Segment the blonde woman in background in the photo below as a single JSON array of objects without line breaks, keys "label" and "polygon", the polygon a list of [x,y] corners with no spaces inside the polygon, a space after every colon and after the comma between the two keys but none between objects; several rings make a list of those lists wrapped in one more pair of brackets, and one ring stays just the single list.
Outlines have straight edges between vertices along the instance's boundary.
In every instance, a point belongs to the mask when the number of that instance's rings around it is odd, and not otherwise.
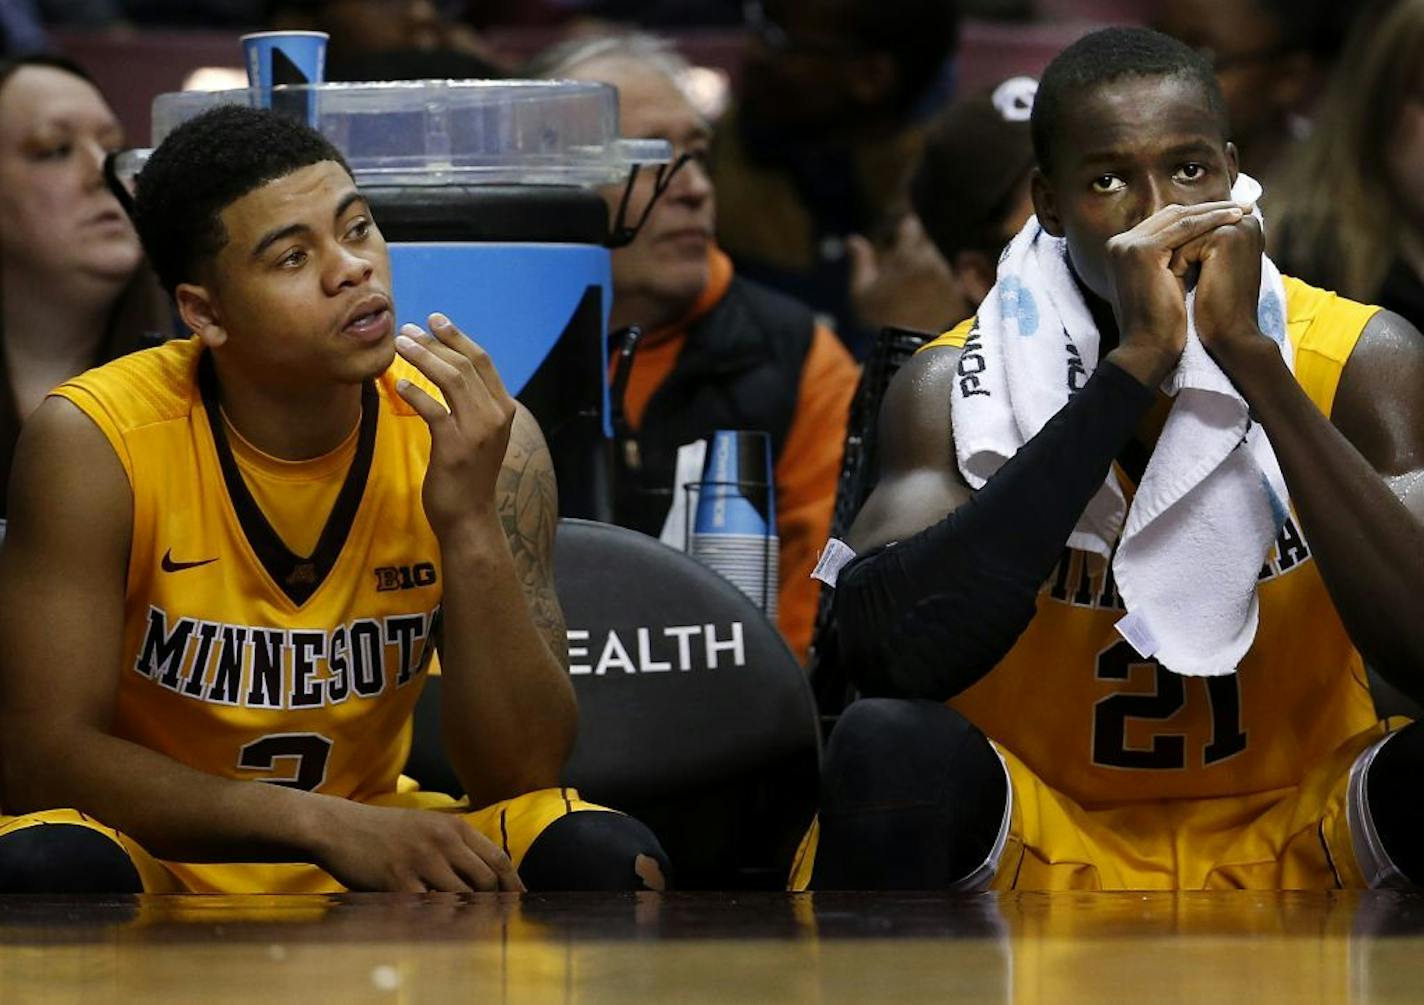
[{"label": "blonde woman in background", "polygon": [[[139,241],[122,206],[105,185],[102,168],[105,155],[123,145],[122,128],[96,86],[81,68],[59,57],[33,55],[0,62],[0,479],[7,485],[19,426],[56,385],[100,363],[159,339],[159,333],[169,327],[165,305],[144,264]],[[0,521],[5,517],[4,494],[0,491]]]},{"label": "blonde woman in background", "polygon": [[1424,326],[1424,0],[1397,0],[1357,25],[1325,97],[1313,133],[1286,174],[1278,192],[1268,194],[1274,210],[1268,229],[1273,255],[1283,271],[1356,300],[1376,304],[1399,313],[1418,327]]}]

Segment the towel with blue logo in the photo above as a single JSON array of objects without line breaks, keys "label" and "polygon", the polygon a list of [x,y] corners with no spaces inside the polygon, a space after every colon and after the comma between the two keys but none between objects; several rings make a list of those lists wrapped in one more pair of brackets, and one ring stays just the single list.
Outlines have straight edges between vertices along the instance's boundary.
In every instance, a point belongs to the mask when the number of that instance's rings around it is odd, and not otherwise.
[{"label": "towel with blue logo", "polygon": [[[1202,345],[1193,322],[1194,293],[1187,294],[1187,341],[1180,363],[1161,386],[1175,400],[1130,508],[1113,472],[1088,505],[1066,544],[1112,561],[1112,572],[1128,613],[1117,629],[1140,653],[1183,675],[1212,676],[1233,673],[1254,639],[1258,623],[1257,578],[1290,508],[1287,488],[1275,454],[1261,426],[1250,418],[1247,404]],[[951,402],[958,466],[971,488],[978,489],[1084,385],[1099,359],[1099,333],[1068,265],[1066,241],[1050,236],[1031,218],[1001,256],[996,284],[982,305],[961,356]],[[1279,271],[1264,255],[1257,317],[1262,331],[1274,340],[1293,373],[1293,353],[1285,328],[1285,290]],[[1262,187],[1243,173],[1231,193],[1239,203],[1257,202]]]}]

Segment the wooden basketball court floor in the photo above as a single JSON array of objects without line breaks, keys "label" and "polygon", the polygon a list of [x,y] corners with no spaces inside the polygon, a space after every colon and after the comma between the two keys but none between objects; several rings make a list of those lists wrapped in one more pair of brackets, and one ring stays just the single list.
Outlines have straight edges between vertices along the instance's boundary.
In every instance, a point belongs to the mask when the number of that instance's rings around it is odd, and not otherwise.
[{"label": "wooden basketball court floor", "polygon": [[1424,895],[1384,893],[1286,894],[747,894],[678,894],[271,897],[0,898],[0,1002],[250,1002],[254,1003],[587,1002],[962,1002],[1031,1005],[1039,1003],[1415,1003],[1424,1001]]}]

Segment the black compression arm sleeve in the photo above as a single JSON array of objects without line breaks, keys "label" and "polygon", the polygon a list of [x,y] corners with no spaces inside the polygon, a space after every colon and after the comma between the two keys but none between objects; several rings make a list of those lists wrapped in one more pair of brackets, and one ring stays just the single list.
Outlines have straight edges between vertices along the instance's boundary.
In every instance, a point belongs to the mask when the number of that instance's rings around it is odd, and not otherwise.
[{"label": "black compression arm sleeve", "polygon": [[968,501],[938,523],[911,538],[860,557],[841,571],[836,589],[835,614],[842,658],[849,661],[850,676],[863,695],[948,699],[976,682],[1003,658],[1034,615],[1037,593],[1061,554],[1070,533],[1153,400],[1155,392],[1112,363],[1103,362],[1083,388]]}]

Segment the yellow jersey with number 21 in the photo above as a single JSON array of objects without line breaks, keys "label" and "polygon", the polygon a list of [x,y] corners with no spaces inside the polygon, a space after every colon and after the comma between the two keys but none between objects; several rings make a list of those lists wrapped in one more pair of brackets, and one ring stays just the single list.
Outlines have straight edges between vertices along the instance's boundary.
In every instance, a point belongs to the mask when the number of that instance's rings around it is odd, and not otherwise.
[{"label": "yellow jersey with number 21", "polygon": [[[1016,754],[1042,781],[1088,808],[1141,800],[1194,799],[1262,792],[1297,785],[1306,771],[1376,721],[1363,667],[1329,596],[1297,517],[1291,514],[1259,578],[1260,621],[1255,641],[1236,674],[1213,678],[1184,678],[1137,654],[1113,627],[1126,612],[1105,561],[1068,548],[1037,598],[1037,614],[998,667],[951,702],[992,739]],[[1324,414],[1329,417],[1341,373],[1362,331],[1378,308],[1355,303],[1287,277],[1286,332],[1294,345],[1296,379]],[[972,328],[972,320],[925,346],[962,348]]]}]

